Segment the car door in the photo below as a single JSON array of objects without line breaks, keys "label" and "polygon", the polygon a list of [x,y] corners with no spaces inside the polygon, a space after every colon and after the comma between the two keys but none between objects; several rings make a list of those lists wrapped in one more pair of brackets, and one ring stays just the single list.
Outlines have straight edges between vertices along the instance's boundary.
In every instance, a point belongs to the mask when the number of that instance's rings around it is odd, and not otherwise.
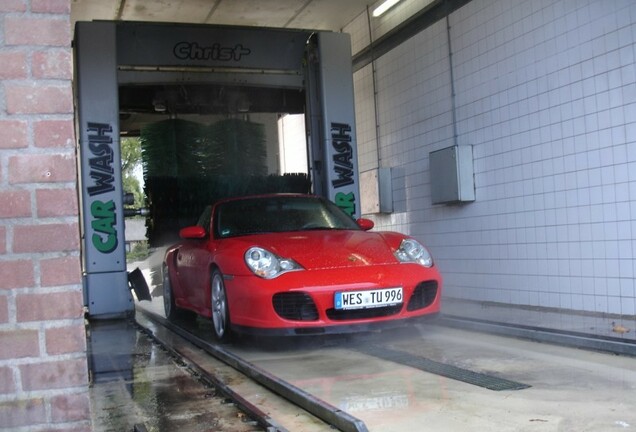
[{"label": "car door", "polygon": [[188,239],[184,241],[177,253],[176,259],[179,270],[179,280],[184,293],[185,299],[190,306],[199,313],[203,314],[209,302],[207,298],[207,291],[209,280],[209,270],[211,260],[209,246],[210,238],[209,228],[210,216],[210,210],[206,209],[197,223],[197,225],[203,227],[206,231],[206,237],[201,239]]}]

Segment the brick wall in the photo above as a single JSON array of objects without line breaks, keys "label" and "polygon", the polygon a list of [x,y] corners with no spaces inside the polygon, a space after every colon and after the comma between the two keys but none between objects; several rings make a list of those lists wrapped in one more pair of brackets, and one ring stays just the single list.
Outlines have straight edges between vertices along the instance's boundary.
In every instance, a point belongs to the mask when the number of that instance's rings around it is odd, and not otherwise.
[{"label": "brick wall", "polygon": [[87,365],[79,248],[79,234],[72,85],[70,0],[5,0],[0,3],[0,331],[0,430],[56,431],[91,431]]}]

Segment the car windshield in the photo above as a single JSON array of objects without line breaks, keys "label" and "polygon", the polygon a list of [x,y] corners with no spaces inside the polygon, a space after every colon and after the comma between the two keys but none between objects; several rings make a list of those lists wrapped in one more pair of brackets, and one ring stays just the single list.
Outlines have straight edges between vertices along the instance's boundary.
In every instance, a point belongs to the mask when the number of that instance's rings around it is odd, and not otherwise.
[{"label": "car windshield", "polygon": [[311,230],[356,230],[360,229],[355,221],[331,202],[315,197],[289,197],[263,197],[228,201],[217,206],[215,212],[215,235],[219,238],[224,238],[249,234],[294,231]]}]

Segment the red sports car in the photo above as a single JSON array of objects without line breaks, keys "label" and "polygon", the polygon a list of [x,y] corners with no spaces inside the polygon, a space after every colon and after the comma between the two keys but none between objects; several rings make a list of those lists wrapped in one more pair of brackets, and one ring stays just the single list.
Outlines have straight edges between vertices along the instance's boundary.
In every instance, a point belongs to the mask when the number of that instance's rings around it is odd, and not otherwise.
[{"label": "red sports car", "polygon": [[413,238],[394,232],[370,232],[374,223],[367,219],[354,220],[329,201],[317,196],[289,194],[277,194],[237,198],[220,201],[205,210],[196,225],[181,229],[180,236],[183,241],[167,250],[163,267],[163,296],[166,315],[170,320],[186,309],[211,318],[217,340],[226,341],[234,332],[268,335],[299,335],[347,332],[369,330],[389,324],[400,324],[411,318],[434,315],[440,311],[441,278],[427,249]]}]

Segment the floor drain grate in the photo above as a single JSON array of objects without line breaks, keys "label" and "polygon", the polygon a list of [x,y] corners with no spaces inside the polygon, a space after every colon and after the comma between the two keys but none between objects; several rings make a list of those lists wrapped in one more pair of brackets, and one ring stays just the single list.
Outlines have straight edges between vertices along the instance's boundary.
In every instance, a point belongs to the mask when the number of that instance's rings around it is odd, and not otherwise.
[{"label": "floor drain grate", "polygon": [[365,347],[358,347],[357,350],[365,354],[415,368],[421,370],[495,391],[510,390],[519,390],[531,387],[530,385],[525,384],[469,370],[439,362],[404,352],[376,346],[369,346]]}]

